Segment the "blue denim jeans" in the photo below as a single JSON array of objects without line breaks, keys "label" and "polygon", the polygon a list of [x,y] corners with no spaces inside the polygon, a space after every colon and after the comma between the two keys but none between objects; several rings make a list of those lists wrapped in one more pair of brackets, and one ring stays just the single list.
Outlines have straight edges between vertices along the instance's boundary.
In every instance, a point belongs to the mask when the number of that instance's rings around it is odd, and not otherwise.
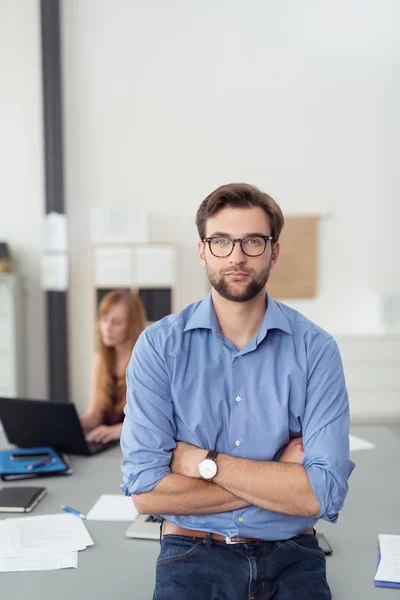
[{"label": "blue denim jeans", "polygon": [[326,578],[326,565],[324,553],[320,548],[316,537],[311,534],[305,534],[291,540],[267,542],[229,544],[209,538],[204,539],[175,535],[164,536],[161,541],[161,550],[157,561],[156,574],[156,585],[153,600],[331,600],[331,594]]}]

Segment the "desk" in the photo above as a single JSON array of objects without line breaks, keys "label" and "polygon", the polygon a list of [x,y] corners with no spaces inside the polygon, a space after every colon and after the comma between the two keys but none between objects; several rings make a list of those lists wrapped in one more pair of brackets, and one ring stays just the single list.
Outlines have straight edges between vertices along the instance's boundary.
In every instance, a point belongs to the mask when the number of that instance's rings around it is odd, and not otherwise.
[{"label": "desk", "polygon": [[[332,525],[320,520],[318,530],[326,535],[335,552],[327,560],[327,572],[334,600],[363,600],[398,597],[398,590],[375,588],[373,582],[376,566],[378,533],[400,534],[399,506],[400,492],[399,462],[400,456],[400,438],[386,428],[379,426],[352,427],[352,434],[377,443],[377,449],[356,452],[351,456],[358,464],[350,479],[350,490],[337,524]],[[151,600],[154,584],[155,564],[158,553],[158,543],[153,541],[138,541],[123,537],[127,523],[86,521],[86,525],[94,541],[94,546],[79,553],[78,569],[72,570],[0,574],[0,586],[2,597],[20,599],[27,596],[32,600],[79,600],[89,598],[100,600],[127,598],[134,600]],[[48,488],[48,494],[31,513],[35,515],[60,512],[60,504],[64,503],[87,513],[101,493],[119,493],[121,453],[118,447],[92,457],[71,457],[74,474],[70,477],[45,478],[40,481]],[[0,432],[0,447],[5,447],[4,438]],[[11,516],[0,512],[0,518]]]}]

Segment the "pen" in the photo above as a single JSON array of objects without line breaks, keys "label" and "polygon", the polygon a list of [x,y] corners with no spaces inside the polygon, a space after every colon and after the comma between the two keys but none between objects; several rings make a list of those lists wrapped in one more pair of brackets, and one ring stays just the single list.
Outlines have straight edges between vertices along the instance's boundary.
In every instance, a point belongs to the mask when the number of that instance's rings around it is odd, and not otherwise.
[{"label": "pen", "polygon": [[85,518],[87,517],[78,511],[70,507],[63,505],[61,505],[61,508],[65,511],[69,513],[73,514],[83,519],[87,519]]},{"label": "pen", "polygon": [[45,460],[44,460],[33,463],[26,465],[26,470],[32,470],[40,467],[49,465],[55,462],[55,459],[53,458]]}]

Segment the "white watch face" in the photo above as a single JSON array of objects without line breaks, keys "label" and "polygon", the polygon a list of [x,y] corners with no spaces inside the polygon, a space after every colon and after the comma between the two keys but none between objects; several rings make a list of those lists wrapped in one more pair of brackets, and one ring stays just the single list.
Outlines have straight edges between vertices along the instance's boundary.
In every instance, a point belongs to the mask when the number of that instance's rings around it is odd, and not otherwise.
[{"label": "white watch face", "polygon": [[202,478],[210,480],[211,479],[216,475],[217,471],[217,466],[215,461],[211,459],[205,459],[199,463],[198,467],[199,473]]}]

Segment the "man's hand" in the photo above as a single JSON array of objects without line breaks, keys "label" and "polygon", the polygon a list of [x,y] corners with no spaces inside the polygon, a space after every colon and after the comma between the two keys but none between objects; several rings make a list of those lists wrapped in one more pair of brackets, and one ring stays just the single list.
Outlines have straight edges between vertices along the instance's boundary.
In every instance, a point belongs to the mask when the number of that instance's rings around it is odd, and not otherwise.
[{"label": "man's hand", "polygon": [[111,441],[117,440],[120,438],[121,430],[121,426],[117,425],[110,426],[102,425],[92,430],[86,437],[87,441],[99,442],[103,443],[107,443]]},{"label": "man's hand", "polygon": [[303,439],[302,437],[298,437],[292,439],[287,445],[280,458],[278,462],[293,463],[302,464],[304,456]]},{"label": "man's hand", "polygon": [[175,450],[172,453],[172,459],[170,464],[171,472],[177,474],[183,475],[194,478],[200,478],[198,470],[198,465],[206,456],[208,451],[187,443],[185,442],[177,442]]}]

